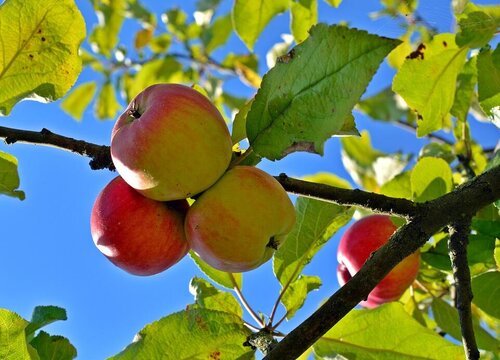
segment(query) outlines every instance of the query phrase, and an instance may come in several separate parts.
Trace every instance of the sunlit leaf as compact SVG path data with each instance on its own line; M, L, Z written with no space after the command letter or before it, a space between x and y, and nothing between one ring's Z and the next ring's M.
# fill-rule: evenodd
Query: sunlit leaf
M74 88L74 90L65 97L61 103L61 108L75 119L81 121L84 112L94 97L97 87L96 81L91 81L82 84Z
M239 111L235 116L233 123L231 136L233 144L235 144L246 138L246 119L248 112L251 108L252 100L248 101Z
M219 311L200 308L190 308L186 310L169 315L144 327L138 334L134 340L125 350L110 358L110 360L148 360L162 358L166 353L170 359L233 359L246 360L254 359L254 353L250 348L242 346L250 332L242 323L241 319L235 315Z
M0 41L1 45L0 68L0 115L8 115L15 104L21 100L28 99L46 102L55 100L63 96L75 82L81 70L81 59L78 55L78 49L85 36L85 25L84 20L73 0L51 0L41 1L7 0L0 5Z
M400 68L404 62L407 56L412 52L413 48L411 42L411 33L406 33L401 37L402 43L395 48L395 49L391 51L387 58L388 64L392 67L396 69Z
M99 24L94 29L89 37L89 41L95 51L101 53L107 57L111 56L112 51L118 43L118 38L125 16L126 5L126 0L110 0L108 1L98 1L95 7L95 10L98 15Z
M261 33L271 20L276 15L287 10L289 4L289 0L275 0L271 1L265 0L235 0L232 9L232 16L233 26L237 34L249 49L252 50L255 43Z
M190 255L193 260L200 270L212 280L218 284L227 288L232 289L234 288L233 278L240 289L242 288L242 277L241 273L233 274L225 272L215 269L207 264L202 260L192 251L190 251Z
M235 297L231 294L227 292L219 290L205 280L194 276L190 283L190 291L195 297L196 304L202 308L221 311L234 314L241 318L243 314L241 307Z
M496 126L500 128L500 45L499 43L493 52L487 49L484 50L479 53L477 62L478 80L478 94L481 107L489 118Z
M460 16L458 23L460 30L457 34L456 41L458 46L462 47L467 46L473 48L480 48L487 44L497 32L500 25L500 18L496 18L490 15L480 11L474 11L472 12L467 12Z
M25 192L18 190L20 183L18 172L18 163L17 159L13 156L7 153L0 151L0 194L2 194L18 198L18 199L23 200L25 199Z
M325 358L340 355L349 359L390 360L394 359L409 360L428 359L443 360L460 360L464 358L463 348L448 341L433 331L421 325L406 312L401 303L388 303L371 310L353 310L321 338L314 346L315 354Z
M61 336L50 335L44 331L40 331L34 339L30 341L30 345L36 350L40 358L40 359L61 360L71 360L77 357L77 353L76 348L71 344L69 340Z
M105 82L99 93L97 97L96 106L96 114L98 119L114 119L116 114L122 107L119 103L116 97L116 93L114 88L111 82Z
M307 151L322 154L325 141L342 130L345 122L384 57L400 41L376 36L359 30L338 26L328 26L320 24L312 28L308 39L294 48L289 54L283 57L265 76L247 117L247 135L251 145L256 153L271 160L279 159L294 151Z
M447 117L453 104L457 77L463 66L467 52L467 48L459 48L455 43L454 34L439 34L430 42L419 45L418 49L409 56L397 73L393 83L393 90L404 98L409 107L417 112L418 136L424 136L443 127L447 121Z
M354 209L316 200L303 198L298 198L295 205L297 219L294 229L290 232L285 241L275 253L273 261L273 267L275 275L283 287L295 281L302 272L303 268L311 261L313 257L334 234L352 218Z
M493 271L491 272L487 272L473 278L471 283L472 289L474 295L473 302L475 304L485 312L490 315L500 320L500 308L498 305L498 301L500 294L500 271Z
M318 276L314 276L300 275L296 280L291 283L282 297L281 301L285 307L286 311L286 315L287 319L291 319L295 315L296 311L300 309L303 305L309 293L320 288L322 284L321 280Z
M302 180L319 183L346 189L352 188L351 187L350 183L346 180L339 177L331 173L323 172L313 174L309 175L302 176Z
M324 1L334 7L337 7L341 4L342 0L326 0Z
M451 191L453 187L452 172L448 163L442 159L431 157L425 157L420 159L413 169L411 175L411 184L413 197L415 201L422 202L429 201L445 194Z
M150 47L153 52L158 53L166 52L170 46L172 41L172 38L170 34L166 33L162 33L157 36L153 37L150 42Z
M473 99L475 95L474 93L477 82L477 55L468 60L465 64L457 79L457 86L453 105L450 111L452 115L461 121L465 122Z
M317 0L292 0L290 5L291 15L291 21L290 25L291 29L291 32L295 39L296 43L299 43L303 41L307 38L309 29L317 23L318 17L318 5Z
M380 190L380 193L389 196L399 198L412 199L411 178L411 172L407 171L397 175L389 181L383 184Z
M458 311L440 298L434 298L432 302L432 311L438 326L445 332L457 340L461 341L462 339ZM477 320L473 323L474 333L478 347L481 349L498 352L500 349L500 342L493 337L488 332L478 325Z
M0 359L25 360L32 360L27 348L26 338L24 330L28 324L28 322L15 313L5 309L0 309Z

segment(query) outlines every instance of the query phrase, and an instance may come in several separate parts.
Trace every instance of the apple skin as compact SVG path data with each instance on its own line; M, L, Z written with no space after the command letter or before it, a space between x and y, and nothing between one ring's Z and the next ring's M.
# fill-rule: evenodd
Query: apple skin
M371 254L387 242L397 228L391 220L389 216L383 215L370 215L354 223L344 234L340 241L337 254L338 265L337 272L338 281L341 286L345 284L350 278L359 271ZM399 299L406 290L414 281L418 273L420 265L420 252L417 251L406 258L395 267L372 291L369 295L366 301L360 302L364 307L373 308L381 304Z
M186 235L191 247L206 263L219 270L229 272L242 272L252 270L270 259L277 248L284 240L295 224L295 212L293 204L284 189L273 177L261 170L250 166L236 166L225 173L221 179L198 198L188 211L185 224Z
M226 170L231 159L232 143L228 129L222 116L215 106L204 95L189 87L177 84L156 84L145 89L131 101L124 113L120 115L112 131L111 154L113 162L118 172L127 183L145 196L155 200L164 201L183 199L190 197L205 190L218 180Z
M96 199L91 214L91 232L93 240L98 249L115 265L131 274L145 276L160 273L176 263L187 254L189 248L184 231L184 222L189 206L186 200L167 202L160 202L144 197L126 183L119 175L109 183L101 192Z

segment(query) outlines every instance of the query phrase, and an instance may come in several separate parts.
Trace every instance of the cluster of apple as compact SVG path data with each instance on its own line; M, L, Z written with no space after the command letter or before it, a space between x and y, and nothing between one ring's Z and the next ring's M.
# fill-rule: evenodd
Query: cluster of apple
M256 268L269 259L296 222L294 207L285 191L275 179L263 171L251 166L236 166L229 168L232 155L232 141L227 127L219 111L206 97L190 87L176 84L157 84L147 88L133 99L112 129L111 156L119 175L108 184L97 197L91 214L91 235L98 249L114 264L130 273L138 275L152 275L163 271L175 264L192 249L207 263L217 269L229 272L242 272ZM187 199L194 197L196 201L190 206Z
M355 274L359 271L371 254L387 242L397 228L389 216L383 215L372 215L361 219L353 224L343 235L339 244L337 255L338 262L337 275L339 283L342 286ZM417 251L406 258L395 267L370 293L367 299L361 303L364 307L373 308L381 304L399 299L406 290L413 282L418 274L420 263L420 253Z

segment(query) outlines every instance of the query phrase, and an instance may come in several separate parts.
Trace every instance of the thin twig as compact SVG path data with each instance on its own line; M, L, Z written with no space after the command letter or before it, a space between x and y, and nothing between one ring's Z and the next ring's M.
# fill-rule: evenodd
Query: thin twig
M432 133L431 133L427 135L426 136L430 139L431 139L440 144L444 144L453 145L452 141L446 138L436 134ZM395 124L403 129L407 130L415 134L417 130L416 126L413 125L403 120L397 120L396 119Z
M260 319L258 315L252 308L246 300L239 287L232 273L229 273L233 287L233 288L237 295L240 301L246 310L252 317L261 328L265 327L265 326L264 322Z
M471 216L466 216L465 218L454 222L450 225L450 238L448 243L450 260L451 260L456 291L456 297L455 306L458 310L463 344L467 360L478 360L480 355L477 346L474 334L471 309L472 294L470 272L467 260L467 253L468 237L470 232Z

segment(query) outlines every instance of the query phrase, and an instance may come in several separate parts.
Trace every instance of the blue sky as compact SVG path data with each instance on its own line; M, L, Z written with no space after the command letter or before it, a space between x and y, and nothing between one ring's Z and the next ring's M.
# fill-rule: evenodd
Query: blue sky
M126 346L143 326L170 313L181 310L194 300L187 287L192 276L203 276L188 257L164 273L151 277L135 277L121 271L104 258L95 247L90 236L89 223L91 209L95 198L100 191L116 174L106 171L91 171L86 158L48 147L19 144L8 146L0 142L0 150L11 153L18 158L22 190L26 191L26 200L22 202L4 196L0 197L0 224L2 231L0 238L0 306L14 311L26 318L30 317L32 309L38 305L56 305L66 308L69 321L54 324L47 328L50 333L65 335L77 347L80 359L103 359L116 353ZM33 130L45 127L54 132L100 144L109 144L113 121L100 122L94 119L90 109L86 112L82 122L76 122L59 109L59 102L48 104L26 101L17 105L10 116L0 119L3 126ZM323 171L329 171L350 180L342 165L338 139L332 139L326 144L324 157L310 154L294 154L279 162L263 162L258 166L274 175L285 172L293 177ZM372 22L367 17L368 12L378 9L378 1L345 0L340 9L332 9L320 0L320 21L330 24L346 20L353 26L386 36L397 37L402 30L397 25L382 21ZM337 234L306 268L306 274L322 276L323 287L311 295L303 309L298 312L294 320L280 328L283 332L290 331L338 287L336 276L336 247L341 234ZM358 113L354 113L359 129L370 129L374 146L386 152L405 151L417 151L426 140L417 139L411 133L369 120ZM271 261L260 268L244 275L243 292L255 309L269 314L279 291L279 286L272 273ZM261 58L261 74L266 71L265 54L274 42L280 41L280 34L288 32L289 15L281 15L270 24L256 45L256 51ZM452 28L448 0L421 1L422 16L443 32ZM473 135L484 140L484 146L494 146L499 137L499 131L493 126L472 121ZM195 0L159 2L143 0L144 6L159 13L176 4L190 14L194 8ZM384 64L367 91L370 95L387 85L394 72ZM88 32L97 21L88 0L76 0L77 5L84 14ZM234 93L250 97L254 90L232 80L227 87ZM123 43L128 43L137 24L130 22L123 34ZM241 41L233 34L229 46L237 51L245 51ZM79 83L93 79L93 73L86 71L80 76ZM233 1L224 0L219 13L227 13ZM223 56L223 51L218 51L215 56Z

